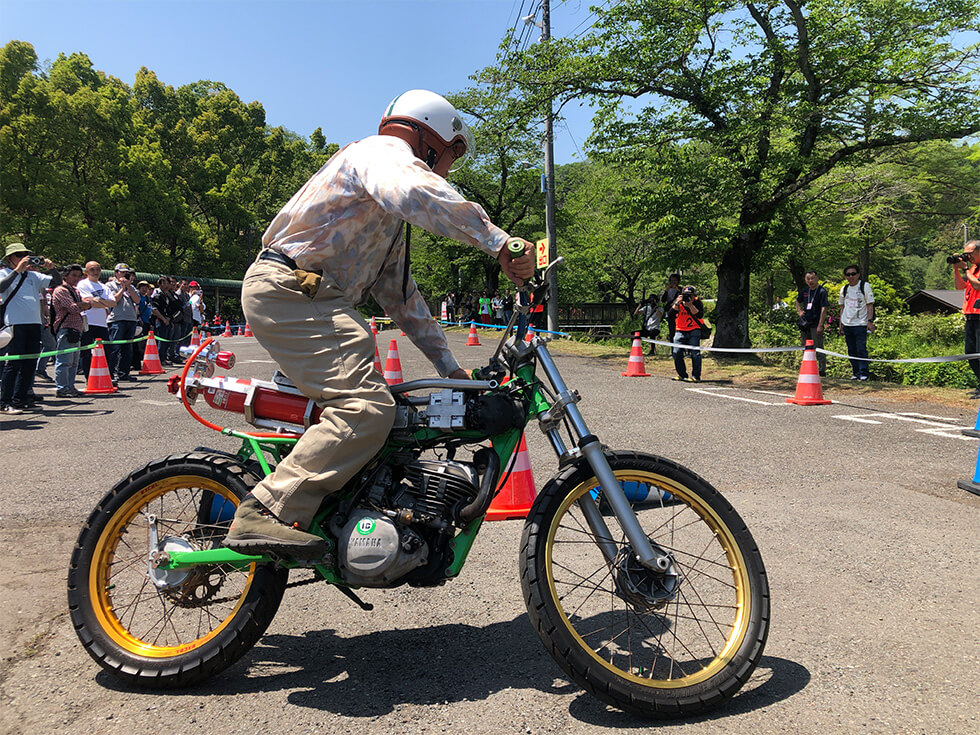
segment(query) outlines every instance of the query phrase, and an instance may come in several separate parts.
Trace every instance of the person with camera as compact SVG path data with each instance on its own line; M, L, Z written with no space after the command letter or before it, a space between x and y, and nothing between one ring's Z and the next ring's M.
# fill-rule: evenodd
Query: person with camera
M669 275L667 286L660 296L662 307L665 311L668 325L668 342L674 343L676 315L678 313L672 307L681 293L680 280L680 273L673 273Z
M38 354L41 350L41 295L48 286L60 284L61 278L54 263L46 258L34 255L23 243L13 243L6 246L0 276L0 353L7 358L26 356L21 359L8 359L0 363L0 412L9 415L17 415L36 407L38 399L32 395ZM48 273L37 272L42 267L48 269Z
M841 290L839 298L841 309L839 332L844 335L852 369L851 380L869 381L869 367L867 345L867 336L874 333L874 297L870 284L860 278L861 272L857 265L851 264L844 269L844 274L847 281Z
M980 354L980 240L971 240L965 246L961 254L947 258L947 262L960 271L961 278L965 281L964 296L962 311L965 317L964 336L965 354ZM980 398L980 359L973 358L968 361L978 383L978 388L971 394L971 398Z
M703 327L704 305L698 297L694 286L689 285L684 287L669 308L669 313L673 312L675 319L675 326L673 356L675 369L678 375L671 379L697 383L701 381L702 357L700 349L684 349L683 345L699 347ZM687 372L685 358L685 353L690 353L692 366L690 379Z
M141 297L133 285L135 273L126 263L117 263L114 268L114 276L106 284L106 289L109 293L107 300L112 306L107 316L107 323L109 331L109 341L105 348L108 368L114 387L119 382L134 382L138 379L130 374L132 363L133 347L138 321L137 306Z
M55 288L51 296L52 318L52 331L56 337L55 381L57 397L62 398L80 397L81 393L75 389L74 384L81 354L79 348L84 327L82 313L92 307L91 299L81 297L76 285L84 278L84 268L79 264L72 264L66 268L62 284Z
M806 272L805 277L806 288L799 292L796 299L796 306L798 314L798 324L801 334L801 345L805 347L807 340L813 341L814 348L822 349L824 345L824 329L826 324L829 307L829 300L827 291L818 281L816 272L811 270ZM822 378L826 373L826 357L824 353L818 351L817 356L819 374Z

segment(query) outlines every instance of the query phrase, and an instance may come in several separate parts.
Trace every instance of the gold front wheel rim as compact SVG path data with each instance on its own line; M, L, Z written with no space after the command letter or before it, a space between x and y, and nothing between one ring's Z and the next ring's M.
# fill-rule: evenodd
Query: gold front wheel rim
M158 537L188 537L195 548L211 548L221 542L228 523L202 523L198 517L202 500L208 498L236 506L240 498L220 481L202 476L184 474L155 481L133 494L111 517L99 537L92 559L92 567L89 577L89 594L98 623L113 642L128 653L149 658L170 658L196 650L221 633L236 616L247 595L254 577L255 564L243 571L222 565L192 570L185 585L162 592L155 588L148 574L149 530L146 513L159 513Z
M578 644L594 661L617 676L654 689L674 689L694 685L716 676L732 661L745 639L751 616L750 580L744 557L731 529L699 495L670 477L639 469L614 470L617 480L636 491L646 487L652 493L668 492L673 499L633 505L651 541L670 552L682 577L675 596L661 610L641 611L617 594L617 568L606 563L576 502L599 487L594 477L575 487L563 500L548 529L545 556L548 585L561 621ZM604 517L621 549L628 543L611 514Z

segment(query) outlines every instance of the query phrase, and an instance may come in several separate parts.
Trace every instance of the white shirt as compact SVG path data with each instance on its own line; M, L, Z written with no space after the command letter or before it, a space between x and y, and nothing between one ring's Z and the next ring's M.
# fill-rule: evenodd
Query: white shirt
M873 293L869 283L859 280L858 284L852 287L848 284L842 287L839 298L839 303L842 307L841 314L841 323L845 326L866 326L868 322L868 304L874 303Z
M203 323L203 316L204 304L202 295L198 292L191 296L189 302L192 309L192 316L193 320L199 323Z
M444 376L459 368L440 327L436 324L413 279L409 278L403 295L405 252L403 222L473 246L492 256L503 248L508 234L491 223L482 207L463 198L450 184L415 157L408 143L391 136L375 135L348 145L332 157L285 205L262 236L263 245L285 253L303 270L322 270L356 306L365 302L370 293Z
M14 293L21 276L15 276L10 286L0 294L0 301L6 305L4 316L4 324L12 325L41 324L40 295L53 278L49 275L32 271L24 271L26 278L11 300L10 295ZM0 271L0 278L7 276L13 271L9 267L3 267Z
M86 277L79 282L76 288L83 297L95 297L105 299L111 299L111 295L103 283L99 281L93 281ZM85 312L89 326L107 327L108 312L105 308L97 307L92 307Z

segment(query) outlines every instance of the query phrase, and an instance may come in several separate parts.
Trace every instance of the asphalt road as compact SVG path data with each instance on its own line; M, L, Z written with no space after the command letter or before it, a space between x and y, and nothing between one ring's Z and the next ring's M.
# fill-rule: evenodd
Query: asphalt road
M977 620L980 499L955 487L974 473L978 444L958 432L975 424L976 414L924 403L899 404L879 396L825 393L844 402L815 408L787 405L783 396L710 380L697 387L658 378L622 379L622 362L559 355L558 363L569 386L579 389L589 427L612 448L634 448L668 456L692 468L721 490L745 519L763 553L772 591L772 626L764 658L749 684L723 708L703 719L658 723L642 721L608 709L566 681L531 629L524 610L517 575L520 520L486 524L461 577L438 589L363 590L376 609L366 614L324 585L290 589L266 636L241 662L205 685L175 693L151 693L128 689L100 671L78 643L66 612L65 590L68 559L80 525L105 491L121 477L154 458L206 445L233 451L238 446L193 421L164 389L164 378L146 379L117 395L70 401L50 398L42 414L0 420L0 481L5 495L0 510L0 653L0 733L258 732L351 732L595 733L655 728L664 733L975 733L980 731L980 650ZM233 375L269 378L274 366L252 338L224 340L240 357ZM554 457L540 432L530 426L527 439L538 488L557 470ZM432 375L417 349L398 338L405 379ZM491 348L464 347L465 333L450 338L463 364L478 366Z

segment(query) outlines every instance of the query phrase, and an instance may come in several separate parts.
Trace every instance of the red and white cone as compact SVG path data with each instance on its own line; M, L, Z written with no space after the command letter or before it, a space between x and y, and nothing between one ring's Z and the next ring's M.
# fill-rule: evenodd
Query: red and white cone
M244 335L242 336L248 337L252 337L254 336L250 328L248 323L246 321L244 329Z
M376 337L378 333L378 329L376 320L375 316L372 316L370 322L370 326L372 334Z
M199 346L201 341L199 333L197 327L193 327L191 340L188 346L195 348Z
M530 460L525 438L522 434L514 460L513 468L506 482L492 502L486 514L486 520L491 521L526 518L536 497L536 492Z
M395 385L403 382L402 372L396 340L391 339L384 372L384 378L389 385Z
M534 336L534 330L533 326L529 325L526 334L525 339L525 343L529 343L533 340Z
M160 361L158 349L153 331L149 331L147 340L144 352L144 356L140 375L153 375L162 374L165 372Z
M649 377L650 374L646 373L644 364L642 343L639 332L635 332L630 355L626 372L622 372L621 375L627 377Z
M224 337L232 337L234 336L230 327L230 322L226 321L225 329L221 336Z
M376 342L375 348L374 367L380 374L384 375L385 372L381 364L380 360L378 347Z
M805 406L832 404L832 401L823 398L816 351L812 340L806 340L803 358L794 397L785 399L787 403Z
M89 375L85 394L89 395L96 394L111 394L118 390L112 383L101 339L96 339L92 354Z
M481 346L475 325L475 322L471 322L471 326L467 341L465 346Z
M448 313L447 304L444 300L441 305L441 320L444 322L448 322Z

